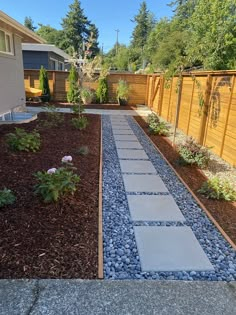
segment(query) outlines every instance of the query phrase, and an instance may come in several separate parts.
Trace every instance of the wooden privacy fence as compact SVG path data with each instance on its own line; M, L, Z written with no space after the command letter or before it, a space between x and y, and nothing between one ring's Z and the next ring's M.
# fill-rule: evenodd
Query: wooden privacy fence
M133 105L138 104L145 104L146 91L147 75L122 74L116 73L108 75L109 99L110 102L117 103L116 98L116 90L119 79L126 80L129 86L129 104ZM69 86L68 77L69 73L65 71L48 71L49 85L53 101L59 101L66 102L66 96ZM24 76L25 86L39 88L39 70L24 70ZM98 85L98 82L84 82L84 86L90 87L91 89L96 90Z
M191 74L183 74L183 78L181 88L181 97L178 124L178 128L184 131L184 133L195 138L199 143L212 149L212 151L236 167L236 85L235 81L236 71L216 71L214 72L196 72ZM165 80L164 75L149 75L147 79L146 104L154 111L169 122L175 123L177 99L178 95L178 77L174 77L169 81Z
M200 143L205 146L212 148L212 151L236 167L236 82L235 84L236 71L216 71L214 72L194 72L190 74L183 74L183 79L180 94L180 109L178 123L178 128L184 131L187 135L192 136ZM151 75L121 74L117 73L108 75L109 99L110 102L116 103L116 89L119 79L126 80L129 85L129 104L146 104L156 113L171 123L175 123L176 112L178 77L175 77L168 81L161 75ZM49 83L53 101L66 101L66 94L69 88L68 79L68 72L58 71L48 71ZM25 86L39 88L39 70L25 70L24 74ZM84 82L84 85L96 90L98 82Z

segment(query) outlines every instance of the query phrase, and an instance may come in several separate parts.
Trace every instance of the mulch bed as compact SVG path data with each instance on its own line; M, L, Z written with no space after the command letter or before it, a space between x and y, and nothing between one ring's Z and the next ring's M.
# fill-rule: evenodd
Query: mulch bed
M121 106L118 104L90 104L88 105L84 105L84 108L87 109L94 109L119 110L133 110L137 109L137 106L135 105L129 105ZM59 108L72 108L72 105L68 103L54 102L50 102L49 105L53 105ZM27 104L25 105L32 107L40 107L45 105L45 103L39 102L35 102L27 101Z
M160 150L165 157L170 163L184 181L191 189L218 223L228 235L235 244L236 242L236 202L229 202L213 200L209 200L199 193L198 194L198 190L201 186L203 182L207 180L206 176L202 172L201 170L195 167L186 166L182 166L178 165L177 161L179 157L178 153L171 143L167 138L161 136L153 135L149 134L148 129L148 125L146 121L141 117L134 117L136 120L146 133Z
M40 121L45 120L45 113L41 113L37 120L28 124L14 125L0 125L0 189L6 187L12 190L18 199L14 204L0 209L0 278L84 278L91 279L97 277L98 265L98 202L99 180L100 136L101 123L99 115L87 115L90 124L84 131L75 130L71 125L71 114L64 114L64 123L57 128L40 128L42 144L40 151L36 153L29 153L25 152L15 153L10 152L4 141L4 135L13 131L15 127L22 127L29 131L39 127ZM56 203L44 204L40 198L34 194L33 188L36 182L33 174L40 170L48 170L49 168L61 166L61 158L66 155L72 155L73 163L81 179L76 193L65 197ZM82 156L75 152L82 146L88 146L89 152L87 156Z

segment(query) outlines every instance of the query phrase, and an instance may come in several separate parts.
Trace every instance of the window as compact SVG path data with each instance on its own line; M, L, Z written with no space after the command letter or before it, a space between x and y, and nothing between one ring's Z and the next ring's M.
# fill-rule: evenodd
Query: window
M63 62L59 62L58 66L58 70L63 71L64 71L64 63Z
M6 53L9 54L13 54L13 45L12 36L11 34L4 31L0 29L0 52Z

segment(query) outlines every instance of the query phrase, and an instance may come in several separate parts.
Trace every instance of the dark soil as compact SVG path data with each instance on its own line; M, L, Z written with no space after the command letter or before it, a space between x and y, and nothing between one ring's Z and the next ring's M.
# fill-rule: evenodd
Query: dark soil
M87 109L101 109L118 110L132 110L137 109L136 105L129 105L121 106L118 104L91 104L87 105L84 105L84 108ZM59 108L72 108L72 105L68 103L56 102L50 102L49 106L50 105L53 105ZM39 102L35 102L27 101L27 106L36 107L40 107L45 105L45 103Z
M149 134L148 129L148 125L146 121L141 117L134 117L146 133L151 139L174 168L180 176L196 195L206 208L211 214L218 223L228 235L235 244L236 242L236 202L228 202L224 201L212 200L206 198L197 191L201 186L203 182L207 180L207 178L200 169L191 166L180 166L177 162L179 155L175 148L173 148L171 142L166 138L161 136L153 135Z
M100 142L100 115L87 115L90 124L83 132L72 128L70 121L72 114L59 114L64 116L64 123L55 128L40 128L42 144L40 151L36 153L21 152L17 153L10 152L5 143L4 135L14 130L15 125L0 125L0 189L6 187L12 190L18 199L14 204L0 209L0 278L96 278L98 266L98 205ZM45 204L40 198L34 194L34 187L36 180L33 175L38 171L61 166L61 158L66 155L72 155L73 163L81 179L76 193L65 197L56 203ZM37 120L28 124L16 125L22 127L29 131L40 126L40 122L45 119L45 113L41 113ZM81 156L75 151L82 146L88 146L90 152L85 156Z

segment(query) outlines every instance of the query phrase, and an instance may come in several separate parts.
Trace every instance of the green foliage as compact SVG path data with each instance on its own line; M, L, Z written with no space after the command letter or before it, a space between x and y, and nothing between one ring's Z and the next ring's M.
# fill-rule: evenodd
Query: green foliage
M64 121L64 117L63 114L59 113L57 109L54 105L47 105L43 107L46 109L46 118L44 121L40 121L40 125L44 128L51 128L60 126Z
M10 205L14 203L16 199L16 198L12 192L12 191L6 188L2 189L4 190L0 190L0 208L6 205Z
M178 146L178 151L180 155L180 158L179 163L183 165L196 165L201 168L203 168L207 166L210 159L210 155L208 149L196 143L194 139L191 137L187 139L185 143Z
M77 118L72 118L71 122L72 122L73 127L80 130L85 129L88 125L89 122L88 121L87 117L83 116L81 116Z
M30 151L35 152L39 150L40 148L41 141L40 140L40 135L35 129L33 132L29 133L24 130L25 129L19 128L15 128L15 132L14 133L10 133L6 135L6 142L10 149L14 151L25 151L29 152Z
M59 201L57 200L67 194L74 194L77 189L76 184L80 183L80 177L76 174L74 172L69 166L65 166L67 167L62 167L57 169L54 173L48 173L44 171L40 171L35 174L35 176L37 179L38 183L35 187L35 193L41 196L46 203Z
M120 79L118 82L118 83L117 87L116 92L117 97L118 103L120 99L127 101L128 99L129 91L129 87L127 81Z
M108 86L107 79L104 77L100 77L98 83L98 87L96 91L96 97L98 102L101 103L107 103L108 101Z
M37 35L38 35L47 41L48 44L53 44L57 46L59 48L65 50L68 48L65 44L65 35L63 31L64 30L58 30L48 25L39 24L39 27L37 31L36 30Z
M94 92L90 89L86 87L84 87L80 89L80 96L83 103L84 104L88 104L92 103L92 99L93 101L95 94L94 96Z
M72 111L74 115L81 116L81 115L84 111L85 110L83 105L80 103L76 104L75 103L72 107Z
M222 180L218 177L214 177L203 183L202 187L199 190L200 193L206 196L206 198L213 199L231 201L236 201L236 192L228 180Z
M165 122L161 122L159 118L156 114L152 113L153 114L148 115L148 122L149 132L153 134L158 135L167 136L169 132L169 128Z
M40 86L39 84L39 89L42 90L42 96L41 98L46 102L50 101L51 95L50 96L50 91L48 79L48 75L46 70L42 65L40 71L39 76L39 80Z
M69 81L69 89L67 93L67 101L70 103L79 103L80 101L80 96L78 84L78 73L75 67L75 66L72 65L70 70L68 79Z
M36 29L37 28L33 25L34 23L31 17L26 16L24 22L24 26L28 28L29 29L34 32Z
M85 156L89 154L89 150L88 146L81 146L77 151L76 149L76 153L80 155Z

